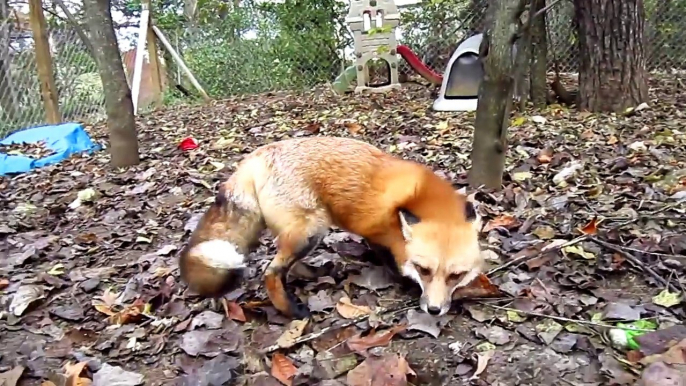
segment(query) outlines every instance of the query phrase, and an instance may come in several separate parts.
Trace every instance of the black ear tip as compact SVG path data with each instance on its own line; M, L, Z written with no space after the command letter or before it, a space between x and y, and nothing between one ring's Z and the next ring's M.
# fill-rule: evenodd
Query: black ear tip
M471 221L475 220L477 216L476 209L473 202L472 202L468 200L465 203L465 215L467 219L467 221Z
M399 210L400 212L409 226L416 224L420 222L420 220L418 217L408 210L404 208L400 208Z

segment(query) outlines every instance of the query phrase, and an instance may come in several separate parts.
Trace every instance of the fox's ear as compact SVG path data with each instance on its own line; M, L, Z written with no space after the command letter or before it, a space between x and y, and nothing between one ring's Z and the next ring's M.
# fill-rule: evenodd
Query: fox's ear
M410 241L412 237L411 227L416 224L420 222L419 218L409 211L401 208L398 213L401 225L401 229L403 236L406 241Z

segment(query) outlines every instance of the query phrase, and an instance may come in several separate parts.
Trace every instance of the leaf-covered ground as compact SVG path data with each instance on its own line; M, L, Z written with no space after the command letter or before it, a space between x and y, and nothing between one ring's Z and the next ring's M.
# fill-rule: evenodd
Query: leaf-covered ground
M260 144L295 136L336 135L359 137L395 154L426 163L461 187L466 184L474 115L432 112L430 91L415 85L387 95L337 97L324 90L301 95L277 93L160 111L138 118L142 163L127 171L111 171L105 152L75 157L58 165L10 179L0 179L3 202L0 233L6 234L0 265L0 384L11 385L102 385L222 385L397 385L408 384L455 385L583 385L630 384L640 377L645 364L653 363L643 384L666 385L667 377L684 377L682 346L686 346L681 298L686 252L686 173L685 94L676 93L680 81L672 76L652 83L650 107L626 116L594 115L551 105L546 111L517 113L512 120L504 190L496 192L480 191L476 194L485 223L482 240L493 282L503 291L500 297L458 303L449 315L438 320L413 308L409 302L417 296L417 288L405 288L391 279L357 237L333 230L319 249L290 272L290 285L316 315L310 323L289 322L268 305L260 276L274 251L269 236L250 259L250 278L242 289L229 294L231 316L183 290L175 258L211 197L216 183L230 175L237 160ZM638 338L640 349L629 352L612 347L628 335L605 327L635 320L639 328L661 330ZM188 135L198 139L198 149L181 151L177 144ZM103 126L88 129L99 142L106 144Z

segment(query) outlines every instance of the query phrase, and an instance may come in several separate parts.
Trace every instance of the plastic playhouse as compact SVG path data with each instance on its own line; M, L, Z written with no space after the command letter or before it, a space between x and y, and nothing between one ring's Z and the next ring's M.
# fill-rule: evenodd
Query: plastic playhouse
M393 0L352 0L346 20L354 36L355 60L354 68L357 85L355 92L367 90L374 92L384 92L390 89L401 87L398 78L397 42L395 32L400 20L400 15ZM384 86L374 87L367 86L369 79L369 72L368 61L379 58L384 60L388 63L390 84ZM365 19L369 20L369 26L365 25ZM352 72L349 67L347 71Z
M351 5L346 20L354 36L355 52L355 63L343 71L333 82L333 89L339 93L345 92L356 79L355 93L365 90L381 92L400 87L398 80L398 54L402 57L414 71L433 84L441 86L438 97L434 102L432 108L437 111L473 111L477 108L479 86L484 75L483 66L479 56L479 48L484 34L473 35L460 43L448 62L444 76L433 71L408 47L397 43L395 33L400 17L394 0L351 0ZM373 59L382 59L389 63L389 84L376 87L369 86L369 75L368 62ZM364 24L369 18L369 27Z

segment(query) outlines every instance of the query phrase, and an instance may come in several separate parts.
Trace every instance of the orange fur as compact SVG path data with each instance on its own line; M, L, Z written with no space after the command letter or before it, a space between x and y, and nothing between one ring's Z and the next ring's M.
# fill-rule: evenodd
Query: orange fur
M189 243L182 253L180 263L183 279L195 288L202 287L196 282L213 283L214 290L204 289L203 294L216 294L226 287L225 278L233 263L222 266L222 256L206 257L218 250L196 247L209 240L223 240L232 243L240 254L246 254L250 244L264 228L269 228L276 237L278 252L267 270L265 280L267 291L275 307L289 316L305 317L308 310L285 291L283 280L291 265L314 249L333 224L390 250L401 273L416 280L423 289L422 308L433 313L446 313L453 288L467 284L482 268L476 228L470 215L466 198L426 166L394 157L367 143L352 139L332 137L312 137L281 141L260 147L241 161L235 173L221 185L217 200L200 222ZM206 266L202 275L197 267L191 270L190 266ZM216 280L207 279L213 273ZM216 265L209 268L208 261Z

